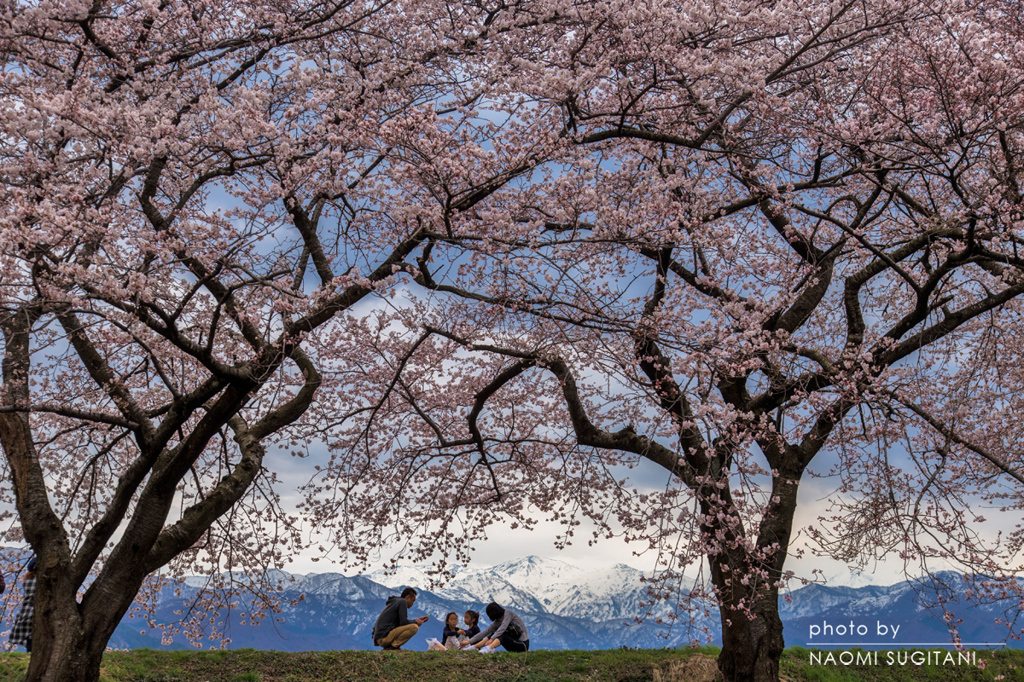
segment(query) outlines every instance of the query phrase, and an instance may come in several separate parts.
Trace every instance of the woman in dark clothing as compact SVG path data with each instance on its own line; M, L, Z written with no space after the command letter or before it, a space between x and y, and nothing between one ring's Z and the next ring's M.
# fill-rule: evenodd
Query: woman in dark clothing
M493 601L486 608L486 613L492 621L488 628L470 639L464 646L474 646L479 649L486 646L495 649L499 645L511 652L526 652L529 648L529 636L524 622L519 616L510 610L504 609Z

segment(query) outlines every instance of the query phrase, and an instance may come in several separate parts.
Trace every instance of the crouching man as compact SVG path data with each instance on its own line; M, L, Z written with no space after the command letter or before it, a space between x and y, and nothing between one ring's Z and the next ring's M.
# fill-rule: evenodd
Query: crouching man
M411 622L406 615L415 602L417 593L412 587L408 587L403 590L400 597L392 596L387 599L386 605L378 617L373 630L373 637L374 645L381 647L385 650L398 650L418 632L419 626L428 620L428 616L424 615Z

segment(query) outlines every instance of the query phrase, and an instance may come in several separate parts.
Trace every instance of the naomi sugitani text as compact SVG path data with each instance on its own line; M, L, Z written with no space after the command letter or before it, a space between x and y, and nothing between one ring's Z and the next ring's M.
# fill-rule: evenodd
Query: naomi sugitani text
M809 651L809 665L887 665L891 666L924 665L976 665L976 651L967 651L927 650L923 651Z

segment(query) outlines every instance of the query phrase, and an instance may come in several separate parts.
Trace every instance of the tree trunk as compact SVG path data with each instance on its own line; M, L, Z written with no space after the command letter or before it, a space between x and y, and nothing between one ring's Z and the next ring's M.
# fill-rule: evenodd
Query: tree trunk
M723 550L708 557L712 582L717 593L722 625L723 648L718 660L719 669L728 682L779 682L779 662L784 648L783 626L779 613L779 590L791 534L796 505L799 474L785 469L782 475L774 476L771 503L760 523L755 551L751 554L733 533L742 526L738 521L722 524L722 528L707 522L701 530L706 538L716 538L720 533L726 542L717 545ZM707 519L736 518L727 489L722 495L728 513L719 515L717 507L709 503L704 503Z
M30 663L25 682L97 682L100 674L100 665L108 637L94 635L79 628L74 630L62 627L63 631L60 636L46 642L40 642L38 648L34 637Z
M769 589L769 594L756 599L752 620L747 613L728 610L723 606L721 610L723 648L718 660L718 667L728 682L778 682L780 659L784 648L783 627L778 611L777 592Z
M48 599L37 591L36 609L33 630L31 659L25 682L95 682L99 679L101 659L113 630L109 627L89 627L75 598L52 596Z
M45 559L40 557L35 604L30 663L25 682L98 682L101 662L109 640L121 619L130 606L141 582L136 576L126 576L118 581L118 589L104 591L101 597L85 598L80 604L76 585L63 566L47 567Z

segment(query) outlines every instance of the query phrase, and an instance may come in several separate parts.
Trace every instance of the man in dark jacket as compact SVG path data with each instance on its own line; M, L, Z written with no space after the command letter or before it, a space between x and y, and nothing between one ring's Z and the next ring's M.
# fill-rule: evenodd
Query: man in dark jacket
M385 607L378 617L373 630L373 639L375 646L379 646L386 650L397 650L417 633L420 625L428 620L428 616L423 616L411 622L407 616L408 609L412 607L416 599L417 593L413 588L409 587L403 590L400 597L392 596L388 598Z

